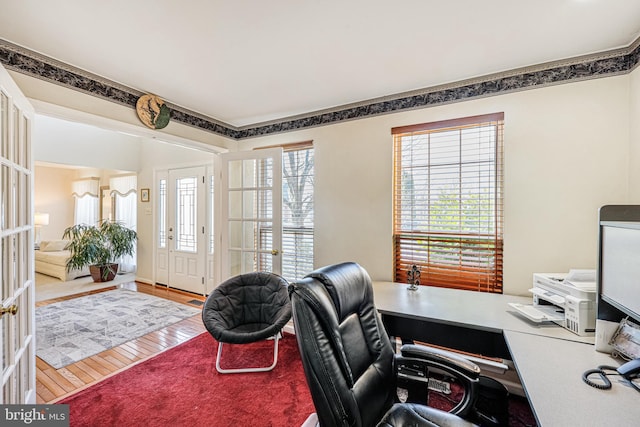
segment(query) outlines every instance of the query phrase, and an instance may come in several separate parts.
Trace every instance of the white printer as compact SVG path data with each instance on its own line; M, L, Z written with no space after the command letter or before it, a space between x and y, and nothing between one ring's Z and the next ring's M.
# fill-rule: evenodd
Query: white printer
M595 270L570 270L569 274L563 273L533 273L533 288L529 289L533 296L533 305L509 303L515 310L530 320L537 323L548 322L554 322L580 336L593 336L595 332L596 304L596 287Z

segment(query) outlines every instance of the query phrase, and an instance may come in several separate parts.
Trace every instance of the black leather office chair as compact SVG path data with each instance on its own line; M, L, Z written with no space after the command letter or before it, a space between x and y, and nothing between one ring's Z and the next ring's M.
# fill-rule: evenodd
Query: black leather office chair
M207 297L202 310L202 320L209 333L219 342L216 363L216 370L221 373L233 373L260 372L272 370L276 366L278 357L278 342L281 331L291 317L291 305L287 292L288 282L283 278L275 274L263 272L253 272L232 277L222 283ZM223 343L238 344L257 342L272 337L274 341L273 364L265 367L231 368L226 369L221 367L222 351Z
M396 355L374 304L371 280L367 272L356 263L343 263L318 269L289 287L296 337L305 373L320 426L439 426L466 426L472 424L462 418L472 413L480 370L476 365L454 354L424 346L404 344L400 355ZM463 385L464 397L449 413L414 402L410 395L411 402L400 403L397 394L398 380L403 381L414 379L419 383L426 384L431 373L436 371L449 375Z

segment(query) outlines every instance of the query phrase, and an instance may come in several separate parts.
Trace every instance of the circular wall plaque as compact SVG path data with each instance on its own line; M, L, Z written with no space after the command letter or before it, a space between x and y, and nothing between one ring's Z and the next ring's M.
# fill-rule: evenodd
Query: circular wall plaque
M163 100L157 96L149 94L145 94L139 98L136 104L136 111L139 118L146 126L152 129L162 129L168 125L170 118L170 110Z

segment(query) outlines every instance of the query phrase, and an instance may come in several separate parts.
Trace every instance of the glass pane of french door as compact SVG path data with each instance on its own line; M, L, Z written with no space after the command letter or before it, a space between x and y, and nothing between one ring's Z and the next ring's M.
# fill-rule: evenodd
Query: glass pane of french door
M282 226L281 214L282 198L282 148L250 151L222 155L222 208L223 226L221 238L223 250L222 255L223 278L254 271L262 271L280 274L282 266L280 253Z
M2 376L2 390L0 394L0 404L23 404L36 402L35 383L34 325L34 275L33 252L34 244L32 195L33 191L33 167L31 155L31 122L34 110L4 68L0 66L0 227L2 234L0 241L0 309L0 372Z

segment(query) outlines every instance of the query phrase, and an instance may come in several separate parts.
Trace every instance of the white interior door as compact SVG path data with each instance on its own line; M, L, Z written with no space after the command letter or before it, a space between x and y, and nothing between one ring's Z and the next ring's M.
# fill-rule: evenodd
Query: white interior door
M168 174L167 210L168 286L200 294L205 294L206 243L207 239L205 219L206 205L205 188L205 166L170 170Z
M0 66L0 213L1 247L0 274L2 282L0 286L0 326L2 389L0 404L36 404L35 386L34 301L34 274L33 185L33 166L30 137L33 112L32 107L4 68Z
M221 182L222 224L220 232L221 242L221 257L222 279L254 271L264 271L280 274L282 267L280 252L282 228L281 212L282 208L282 148L276 148L246 152L227 153L221 156Z

